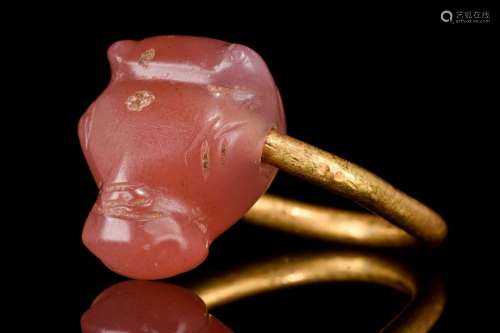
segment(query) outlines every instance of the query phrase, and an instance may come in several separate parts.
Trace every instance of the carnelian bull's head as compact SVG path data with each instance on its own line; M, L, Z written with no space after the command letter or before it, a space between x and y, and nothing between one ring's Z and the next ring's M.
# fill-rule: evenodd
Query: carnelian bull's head
M84 244L113 271L133 278L146 279L165 278L194 268L206 258L211 241L227 229L242 216L268 187L276 173L276 169L261 162L261 154L266 135L270 129L285 132L285 120L279 93L266 65L257 53L244 46L211 39L185 36L161 36L138 41L120 41L110 47L108 53L112 71L112 78L107 88L88 109L80 120L79 135L84 154L99 188L99 196L87 219L83 233Z

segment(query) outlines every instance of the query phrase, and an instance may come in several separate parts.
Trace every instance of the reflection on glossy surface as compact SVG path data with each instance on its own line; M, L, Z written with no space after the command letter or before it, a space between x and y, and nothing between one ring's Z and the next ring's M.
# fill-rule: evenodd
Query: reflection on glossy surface
M426 332L433 327L435 323L439 318L443 311L446 300L446 295L444 286L441 280L437 278L434 279L421 284L419 291L416 296L406 309L382 330L386 333L420 333Z
M84 244L112 270L129 277L141 279L157 279L175 275L197 266L206 256L210 242L240 218L266 189L276 173L276 168L260 162L266 134L272 127L284 133L285 124L281 99L268 68L258 54L244 46L206 38L179 36L160 36L137 41L123 41L113 44L107 52L113 73L110 84L80 119L79 130L81 146L100 191L99 197L86 222L83 233Z
M409 296L409 304L381 331L397 333L421 333L428 332L439 318L444 308L446 298L443 283L438 279L420 282L407 266L385 257L352 252L328 251L285 256L265 261L261 261L228 271L215 278L202 279L191 286L192 291L168 283L140 281L130 281L119 283L107 289L98 296L90 308L80 319L83 333L124 332L231 332L227 327L208 314L207 309L228 304L238 299L267 291L319 282L358 282L379 284L393 288ZM336 330L333 323L327 330Z
M202 298L209 308L226 304L238 299L267 291L311 283L353 281L381 284L395 289L409 295L410 300L409 305L382 331L387 332L406 332L419 333L428 332L440 316L443 310L445 302L445 294L443 285L438 280L430 282L430 287L423 283L418 281L414 274L405 266L391 259L369 254L334 251L328 251L281 257L267 261L246 265L232 271L228 271L216 278L202 280L191 287Z
M81 318L81 326L83 333L189 333L193 332L200 333L231 333L229 329L208 313L205 305L197 296L190 291L174 285L164 283L140 281L127 281L115 285L107 289L98 296L89 309Z

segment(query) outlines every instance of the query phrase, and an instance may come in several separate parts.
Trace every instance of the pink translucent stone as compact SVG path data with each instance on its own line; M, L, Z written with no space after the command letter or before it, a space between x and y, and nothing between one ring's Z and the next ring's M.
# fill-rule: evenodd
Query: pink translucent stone
M120 41L110 47L108 55L112 70L112 79L107 88L88 109L79 122L79 136L84 153L100 191L99 196L86 222L83 233L83 240L87 247L113 271L133 278L144 279L165 278L194 268L206 257L210 242L237 221L267 188L275 175L276 169L260 161L264 141L269 130L273 128L285 132L284 115L280 97L269 70L258 54L244 46L206 38L178 36L161 36L138 41Z
M81 320L82 333L99 333L110 332L130 333L141 332L176 333L180 332L187 333L231 333L232 331L219 321L208 313L205 304L193 293L188 290L169 284L145 281L127 281L115 285L107 289L99 295L93 303L90 309L83 314Z

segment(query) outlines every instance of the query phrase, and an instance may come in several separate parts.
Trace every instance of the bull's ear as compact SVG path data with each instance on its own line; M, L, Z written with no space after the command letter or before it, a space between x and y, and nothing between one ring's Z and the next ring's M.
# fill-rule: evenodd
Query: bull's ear
M108 49L107 54L110 65L114 69L123 61L126 55L132 48L136 42L132 40L124 40L113 43Z

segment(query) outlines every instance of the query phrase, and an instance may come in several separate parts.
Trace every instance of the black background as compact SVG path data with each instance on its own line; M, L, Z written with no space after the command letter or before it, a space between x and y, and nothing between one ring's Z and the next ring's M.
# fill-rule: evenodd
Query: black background
M498 150L496 142L498 102L492 103L498 95L497 53L496 12L488 6L440 7L379 7L298 9L300 14L288 14L288 6L272 13L267 7L254 8L256 13L228 6L216 16L199 8L183 9L153 9L153 5L141 4L124 12L98 16L99 8L77 15L78 8L71 9L72 15L42 17L41 23L24 37L38 50L37 59L44 74L36 89L47 101L42 108L30 109L34 118L29 124L42 130L20 164L32 171L35 163L44 184L38 188L37 195L44 208L36 211L36 223L45 232L43 242L36 250L44 257L39 260L31 260L35 277L48 281L43 291L50 295L38 299L54 330L78 331L80 316L101 291L123 278L109 271L83 247L80 236L84 221L98 193L80 149L76 132L77 122L87 107L103 90L110 78L105 49L113 42L122 39L138 39L161 34L200 35L244 44L256 50L267 63L281 92L285 107L289 134L364 166L438 211L449 223L449 236L440 248L416 253L398 250L386 253L409 263L424 278L442 276L448 289L448 304L433 332L450 332L459 329L484 330L495 308L493 268L498 217L493 215L496 183L494 156ZM219 309L213 313L236 332L251 332L276 330L294 332L373 332L381 327L404 306L406 298L393 291L375 286L350 283L302 287L252 298ZM194 271L168 281L182 285L199 277L217 273L225 268L292 251L341 247L284 235L238 223L212 245L209 259ZM280 172L269 191L306 201L358 210L353 204ZM449 25L439 21L441 10L454 9L490 9L492 24Z

